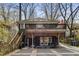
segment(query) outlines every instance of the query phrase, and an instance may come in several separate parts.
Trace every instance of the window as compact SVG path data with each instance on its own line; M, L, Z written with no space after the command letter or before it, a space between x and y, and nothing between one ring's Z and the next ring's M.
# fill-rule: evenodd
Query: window
M20 24L20 28L23 29L25 29L25 24Z

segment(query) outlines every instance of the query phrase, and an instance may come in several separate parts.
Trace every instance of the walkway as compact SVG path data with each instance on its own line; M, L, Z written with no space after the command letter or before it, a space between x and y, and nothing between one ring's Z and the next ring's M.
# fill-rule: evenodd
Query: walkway
M37 48L33 49L35 48L30 48L26 47L20 50L17 50L12 53L11 53L7 55L14 56L79 56L79 49L75 47L65 45L61 44L60 45L58 48Z

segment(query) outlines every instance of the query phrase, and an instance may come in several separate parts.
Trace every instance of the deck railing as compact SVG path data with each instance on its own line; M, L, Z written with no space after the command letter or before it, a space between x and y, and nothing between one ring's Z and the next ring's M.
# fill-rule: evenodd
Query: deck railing
M25 29L65 29L66 28L66 24L53 24L47 25L49 24L39 25L41 24L35 25L36 24L29 25L29 24L25 26Z

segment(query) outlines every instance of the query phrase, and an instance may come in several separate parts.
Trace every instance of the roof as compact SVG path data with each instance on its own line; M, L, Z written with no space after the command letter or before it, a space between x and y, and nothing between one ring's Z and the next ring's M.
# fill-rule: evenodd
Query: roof
M24 24L24 23L27 24L55 24L59 22L56 20L48 20L41 18L34 18L36 19L28 20L22 20L17 23Z

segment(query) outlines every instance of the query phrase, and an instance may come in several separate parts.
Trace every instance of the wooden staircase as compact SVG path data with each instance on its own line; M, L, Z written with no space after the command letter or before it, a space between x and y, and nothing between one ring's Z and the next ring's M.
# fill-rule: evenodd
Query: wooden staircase
M20 33L18 32L9 43L5 44L4 43L1 47L0 45L0 55L4 55L17 49L18 49L22 40L22 38L23 32Z

